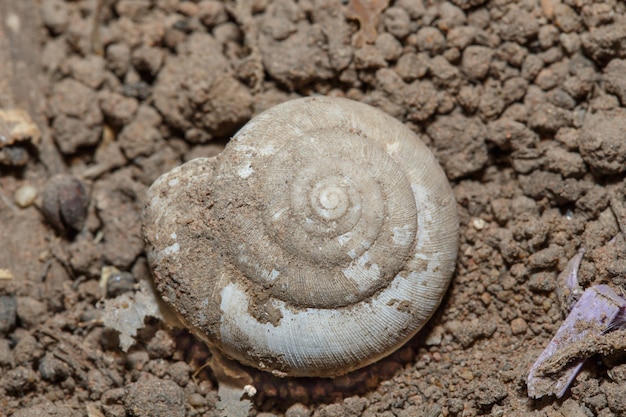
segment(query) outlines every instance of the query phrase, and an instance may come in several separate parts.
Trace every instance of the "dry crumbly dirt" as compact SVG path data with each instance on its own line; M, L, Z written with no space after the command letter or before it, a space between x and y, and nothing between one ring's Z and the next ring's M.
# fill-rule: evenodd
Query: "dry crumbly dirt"
M581 245L588 249L579 271L582 287L600 283L626 288L625 196L626 192L626 8L620 0L439 1L417 0L232 0L226 1L130 0L0 1L0 109L18 108L27 112L42 132L40 140L21 137L10 145L0 144L0 416L219 416L214 372L202 367L211 357L207 348L184 331L167 329L159 321L150 321L129 353L120 351L116 333L103 327L97 300L135 289L135 283L149 278L140 231L142 200L148 186L162 173L194 157L216 155L237 129L259 111L294 97L316 94L350 97L382 109L414 129L434 151L453 184L461 219L460 253L453 284L434 318L409 344L378 364L336 380L279 379L254 371L256 416L595 416L626 416L626 360L622 351L589 360L564 399L529 400L525 384L529 368L565 317L557 298L557 276ZM104 266L115 266L120 271L104 290L98 283ZM47 180L59 173L71 173L83 183L88 200L71 181ZM34 202L23 190L38 191Z

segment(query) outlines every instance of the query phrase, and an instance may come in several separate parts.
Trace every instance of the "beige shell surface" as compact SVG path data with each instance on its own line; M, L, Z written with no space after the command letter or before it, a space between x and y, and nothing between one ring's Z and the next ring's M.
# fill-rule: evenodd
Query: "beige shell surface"
M242 363L282 374L297 376L336 376L367 365L395 351L424 325L442 300L454 270L459 234L456 204L449 183L430 150L409 129L391 117L367 105L341 98L311 97L289 101L264 112L245 125L217 158L193 160L160 177L149 190L144 213L144 232L148 256L159 292L196 335Z

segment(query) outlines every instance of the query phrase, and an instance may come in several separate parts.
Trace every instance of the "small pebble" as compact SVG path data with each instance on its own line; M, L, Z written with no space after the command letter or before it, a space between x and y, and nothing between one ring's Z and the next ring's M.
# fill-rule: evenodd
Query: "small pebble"
M428 346L436 346L440 345L442 341L443 335L445 333L445 329L441 326L435 326L428 336L427 337L424 343Z
M31 297L17 297L17 303L16 312L22 326L22 327L27 328L34 326L46 318L47 310L46 304Z
M487 306L491 303L491 295L487 292L483 292L480 297L481 300L484 305Z
M132 291L135 287L136 282L133 274L125 271L121 271L114 267L110 266L104 266L101 270L100 286L106 289L106 294L110 297L115 297L129 291Z
M6 338L0 338L0 366L5 367L13 367L14 363L13 354L11 347L11 341Z
M486 223L483 219L479 218L475 218L472 222L472 226L477 230L482 230L486 227Z
M528 261L529 266L533 268L548 268L553 267L557 264L560 257L564 256L564 252L563 248L557 245L550 245L549 247L536 252L529 256Z
M545 291L543 292L553 291L556 287L557 280L555 274L551 272L547 271L540 271L531 275L529 281L529 288L534 291Z
M136 382L126 385L125 390L125 395L123 401L127 413L136 417L184 417L186 413L185 396L183 389L175 383L171 381L163 380L145 374Z
M69 365L62 361L56 358L51 354L47 352L41 360L39 364L38 370L41 376L44 380L52 382L56 382L64 380L69 376L70 372Z
M6 372L3 382L4 382L3 387L7 392L22 396L25 391L30 391L36 386L37 378L37 374L32 370L23 366L19 366Z
M37 196L37 190L34 186L30 185L24 185L16 190L14 194L14 200L20 208L25 208L33 204Z
M81 182L74 176L67 174L60 174L52 177L45 185L42 194L42 204L41 211L46 219L59 233L76 232L81 230L85 222L89 197L85 188Z
M136 282L133 275L128 272L120 272L111 275L107 281L107 295L114 297L123 293L133 290Z
M528 327L528 325L524 319L522 318L517 318L511 321L511 330L514 335L519 335L525 333Z
M172 380L178 384L179 386L184 387L189 383L191 371L190 367L185 361L179 361L174 363L169 367L168 372Z
M311 415L311 411L304 405L300 403L296 403L291 406L287 409L285 413L285 417L310 417Z
M166 358L171 357L174 352L176 346L175 341L172 337L170 333L162 330L158 330L155 334L153 338L146 344L146 349L151 358Z
M460 373L461 378L467 381L472 381L474 378L474 374L469 370L467 370Z
M254 386L250 385L245 385L243 389L244 394L248 396L248 397L252 397L256 395L257 391L257 390Z
M69 18L69 12L68 7L62 0L48 0L41 3L41 15L44 23L53 34L56 35L60 34L65 31L68 26Z
M13 329L16 323L16 317L17 304L16 300L14 296L0 296L0 335L8 333L9 331Z
M188 395L187 400L189 404L190 405L195 408L198 408L206 406L207 402L205 398L201 394L195 393L191 393L193 394Z
M149 356L147 352L143 350L132 352L127 355L127 367L132 370L137 370L141 371L146 364L150 360Z
M30 367L32 362L43 356L43 349L41 345L29 330L19 327L17 327L11 336L17 340L13 348L13 360L18 364L28 364Z

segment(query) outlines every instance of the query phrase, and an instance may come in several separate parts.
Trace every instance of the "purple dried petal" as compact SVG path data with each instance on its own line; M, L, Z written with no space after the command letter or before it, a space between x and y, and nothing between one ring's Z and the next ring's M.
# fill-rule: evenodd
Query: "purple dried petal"
M531 368L527 381L528 395L534 398L538 398L548 395L555 395L559 398L563 396L584 363L587 357L582 357L572 362L557 372L551 375L543 375L538 371L546 362L561 351L586 337L599 336L611 327L614 321L626 307L626 300L616 293L606 285L598 285L589 288L585 291L579 301L575 304L570 313L549 344Z
M571 307L579 298L583 292L583 290L578 281L578 273L581 262L586 251L585 248L581 247L573 258L570 259L566 267L559 275L557 279L557 296L564 311L568 311Z

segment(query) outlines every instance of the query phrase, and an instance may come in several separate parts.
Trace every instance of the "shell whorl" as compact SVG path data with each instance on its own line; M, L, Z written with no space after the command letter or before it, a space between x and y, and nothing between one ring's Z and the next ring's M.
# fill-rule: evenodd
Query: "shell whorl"
M421 328L438 306L449 283L456 259L458 232L456 204L446 177L432 154L413 132L391 117L367 105L340 98L316 97L291 100L262 113L241 129L218 158L193 160L160 177L149 191L144 216L144 231L149 259L160 292L196 334L241 362L260 368L298 376L334 376L367 365L394 351Z

